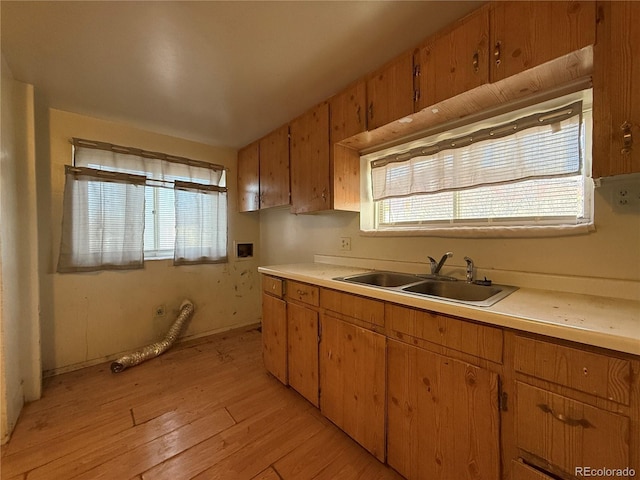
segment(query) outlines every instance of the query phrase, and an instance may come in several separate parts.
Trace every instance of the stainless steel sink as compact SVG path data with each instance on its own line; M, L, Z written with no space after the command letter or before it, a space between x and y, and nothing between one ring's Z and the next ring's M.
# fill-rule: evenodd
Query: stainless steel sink
M372 286L387 287L395 287L404 286L418 282L422 280L421 278L415 275L393 272L376 271L372 272L344 277L339 278L339 280Z
M517 287L501 285L492 285L488 286L465 282L448 277L438 277L426 278L422 276L395 272L373 271L365 273L335 278L337 280L365 285L406 294L421 296L471 305L485 307L491 306L515 291Z
M410 293L434 297L440 297L455 301L482 306L488 306L492 305L516 290L516 287L498 285L484 286L460 281L456 282L428 281L402 287L402 291Z

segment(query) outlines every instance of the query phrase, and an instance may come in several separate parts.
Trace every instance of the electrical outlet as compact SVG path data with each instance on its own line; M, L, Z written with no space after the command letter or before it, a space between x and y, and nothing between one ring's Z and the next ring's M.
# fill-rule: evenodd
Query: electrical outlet
M621 185L616 188L614 192L616 206L617 205L621 207L630 206L635 206L640 205L640 188L635 185L630 184L628 185Z
M340 250L345 251L350 251L351 249L351 238L349 237L340 237Z
M166 309L165 305L159 305L154 308L154 317L164 317L166 313Z

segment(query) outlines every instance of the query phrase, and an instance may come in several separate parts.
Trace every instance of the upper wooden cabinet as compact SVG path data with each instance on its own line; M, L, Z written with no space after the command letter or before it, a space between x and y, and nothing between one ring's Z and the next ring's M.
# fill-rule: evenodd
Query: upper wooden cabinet
M238 196L238 210L241 212L255 211L259 209L260 182L259 177L259 146L258 142L255 142L245 147L238 152L237 186Z
M491 22L491 68L490 77L492 82L498 81L595 43L596 4L592 1L500 1L493 3Z
M413 80L414 70L414 56L412 51L405 53L388 64L370 75L367 80L367 97L368 101L367 114L368 129L372 130L412 114L414 110L414 84Z
M290 204L289 144L289 127L286 125L238 151L238 174L237 178L238 198L238 211L244 212Z
M290 146L291 176L291 213L308 213L332 209L352 211L359 211L359 194L360 180L359 155L357 151L338 145L330 149L329 128L329 104L325 102L299 117L290 124L291 141Z
M360 81L333 97L329 100L330 116L330 143L334 144L366 130L367 105L366 104L366 82Z
M420 48L419 59L419 94L417 100L417 111L489 82L489 11L486 7L478 10L459 22L449 31L437 36Z
M640 61L638 57L640 50L640 2L605 2L598 2L597 43L594 50L593 103L593 178L598 177L640 172L640 95L637 90L640 83Z
M291 122L290 126L291 140L290 146L292 203L291 212L296 213L304 213L330 209L330 161L329 138L329 107L327 103L323 103Z
M288 205L290 201L289 141L289 126L285 125L264 137L259 143L260 157L260 208L268 208L277 206Z

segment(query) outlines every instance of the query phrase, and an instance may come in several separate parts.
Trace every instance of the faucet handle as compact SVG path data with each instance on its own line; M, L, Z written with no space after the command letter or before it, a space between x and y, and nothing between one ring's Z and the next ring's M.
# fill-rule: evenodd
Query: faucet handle
M466 280L468 283L472 283L474 279L474 263L473 261L470 257L466 256L464 258L467 264L466 271Z
M437 263L435 259L433 257L429 256L428 257L430 264L431 274L434 275L437 267Z

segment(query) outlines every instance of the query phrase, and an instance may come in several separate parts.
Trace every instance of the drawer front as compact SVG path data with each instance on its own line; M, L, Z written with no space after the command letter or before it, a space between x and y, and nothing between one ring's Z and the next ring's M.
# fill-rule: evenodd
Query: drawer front
M319 306L319 288L312 285L287 280L286 289L287 298L292 299L314 306Z
M385 310L385 320L392 330L409 335L459 351L498 363L502 363L503 349L503 333L500 329L481 325L454 318L436 314L431 312L412 309L392 304L387 304Z
M569 387L580 391L628 405L631 385L631 365L629 361L524 337L516 336L515 365L516 371L538 378Z
M384 327L384 303L380 301L327 289L321 289L320 304L322 308L375 325Z
M516 439L517 445L523 456L528 453L571 475L576 475L576 468L606 469L624 469L630 466L629 443L629 418L578 402L517 381Z
M512 480L554 480L553 478L519 461L513 460L512 463Z
M282 279L265 275L262 275L262 284L263 292L270 294L279 298L282 298L284 293L284 282Z

